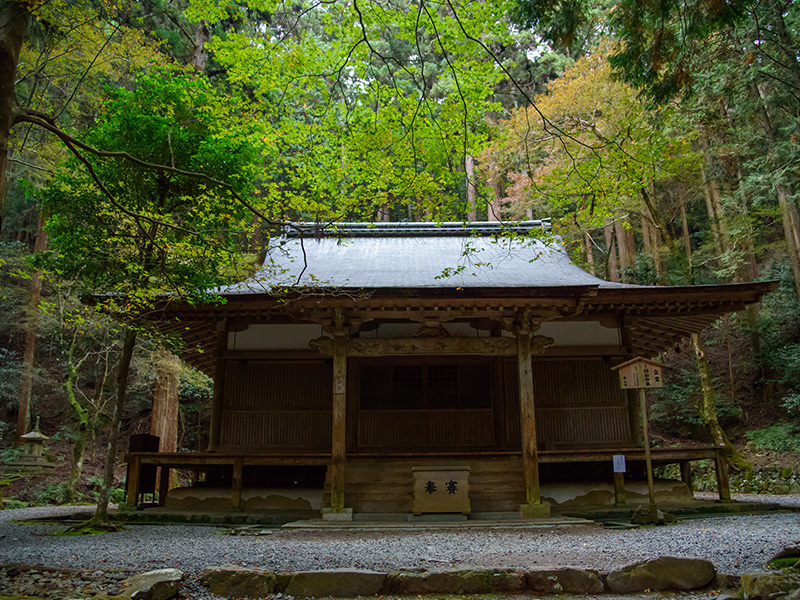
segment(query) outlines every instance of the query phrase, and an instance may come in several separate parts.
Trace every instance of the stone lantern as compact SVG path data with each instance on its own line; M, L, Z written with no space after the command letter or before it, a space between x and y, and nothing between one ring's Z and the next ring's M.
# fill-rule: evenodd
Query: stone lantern
M6 467L6 472L11 473L37 473L55 469L55 463L50 460L45 454L44 442L49 439L47 436L43 435L39 429L39 419L37 418L34 429L26 434L20 436L22 443L22 454L12 461L7 462Z

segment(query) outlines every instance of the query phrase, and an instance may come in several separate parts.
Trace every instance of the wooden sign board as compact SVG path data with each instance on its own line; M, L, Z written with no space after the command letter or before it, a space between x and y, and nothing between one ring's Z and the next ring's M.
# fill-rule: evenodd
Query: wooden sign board
M622 389L637 389L660 388L664 386L663 373L664 365L648 359L638 357L614 367L611 369L619 371L620 383Z
M425 513L456 513L469 514L471 510L469 495L469 467L445 467L441 468L425 467L416 467L412 469L413 475L413 491L414 497L413 512L416 516Z

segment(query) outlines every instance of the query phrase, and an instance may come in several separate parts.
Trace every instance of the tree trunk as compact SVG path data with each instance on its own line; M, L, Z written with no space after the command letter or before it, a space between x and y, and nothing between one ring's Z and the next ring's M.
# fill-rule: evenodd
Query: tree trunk
M703 344L699 334L693 333L691 337L697 361L701 384L702 397L699 407L699 411L701 418L713 440L715 445L729 447L732 452L729 458L731 466L738 471L748 467L745 459L731 444L718 419L716 403L716 394L714 388L709 364L706 357Z
M618 218L615 223L616 245L618 249L619 257L619 265L620 277L623 282L629 282L631 278L631 274L635 267L635 244L632 243L631 236L632 231L626 226L627 218Z
M722 218L717 209L722 205L721 197L718 184L711 173L713 166L713 158L711 155L707 138L704 134L700 139L705 165L702 169L704 191L707 211L710 221L712 234L718 256L721 258L727 250L727 246L722 225Z
M389 208L386 204L381 204L377 211L376 216L376 221L383 222L387 222L391 221L391 216Z
M726 314L723 318L724 329L728 363L728 371L730 390L731 401L735 406L737 403L737 389L733 358L733 351L730 332L731 324L730 322L731 318L730 314Z
M39 305L41 296L43 273L37 270L32 278L28 306L27 321L25 331L25 341L20 385L15 445L19 447L22 443L21 436L26 434L30 426L30 405L32 396L35 352L39 315ZM44 216L40 214L37 226L37 235L33 253L43 252L46 248L47 242L47 235L43 228L45 220Z
M117 388L110 426L110 431L102 484L98 497L97 506L93 517L85 522L70 528L71 532L94 528L110 530L116 530L116 526L110 521L108 514L108 505L114 480L122 422L122 414L124 409L127 392L127 385L131 359L136 341L137 333L135 329L126 328L117 374Z
M606 220L604 231L607 255L607 276L609 281L615 282L619 282L619 271L617 257L617 251L615 243L614 226L610 220Z
M794 278L796 295L800 298L800 215L796 205L791 198L785 186L781 182L777 186L776 193L781 210L782 220L790 265ZM772 148L773 156L776 143L774 126L767 110L766 100L762 89L754 86L750 89L758 105L758 113L768 141Z
M476 191L475 182L474 159L473 155L467 154L465 158L466 186L467 208L467 221L472 222L477 221Z
M161 348L157 354L155 365L156 374L153 389L153 399L150 428L150 434L154 435L159 437L159 452L176 452L177 448L178 418L178 395L180 360L177 356ZM177 475L173 470L173 480L170 486L172 488L177 479Z
M595 275L593 240L589 231L584 233L585 256L587 265L587 269L590 274Z
M207 23L203 21L197 23L197 27L195 32L194 49L192 60L192 65L199 74L204 71L208 58L207 44L211 41L211 34Z
M264 232L262 219L258 215L253 215L251 221L253 229L252 230L252 234L249 239L249 251L258 255L261 257L265 256L266 252L266 246L264 236Z
M777 194L782 214L782 218L790 265L794 279L796 295L800 298L800 234L797 233L800 228L800 221L797 208L789 197L785 187L781 186L777 189Z
M692 258L691 239L688 224L688 219L686 211L686 206L681 197L680 207L682 222L682 237L686 252L687 264L687 284L693 284L693 277L694 273L693 269Z
M679 256L680 253L675 240L672 235L662 214L658 212L650 194L645 186L639 189L644 205L650 218L655 230L654 236L655 246L659 245L658 239L662 240L670 253L674 256Z
M29 13L22 3L6 0L0 3L0 233L2 229L2 216L7 187L6 173L8 160L8 147L13 119L15 98L14 93L18 60L26 34L29 18Z
M493 191L493 199L488 208L488 213L487 220L495 222L502 220L501 215L501 206L504 195L503 184L501 176L495 167L489 183Z
M75 389L78 373L78 366L73 362L74 342L68 351L67 360L68 374L65 387L68 403L72 409L75 422L75 442L73 447L72 460L64 497L65 503L72 504L78 501L77 490L80 480L84 461L89 415L88 410L80 404L75 394Z
M661 245L659 241L658 229L654 226L650 212L646 205L642 205L642 231L645 251L652 259L656 275L656 279L659 284L664 283L665 267L661 254Z
M65 493L65 502L69 504L73 504L79 501L77 490L80 482L85 456L85 452L87 436L87 425L86 421L80 421L77 426L72 456L72 462L67 482L67 487Z

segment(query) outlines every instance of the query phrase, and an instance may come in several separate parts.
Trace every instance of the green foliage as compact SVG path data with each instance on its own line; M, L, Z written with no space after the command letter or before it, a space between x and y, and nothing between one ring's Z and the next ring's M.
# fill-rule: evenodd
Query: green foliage
M97 496L102 485L102 477L96 476L88 477L87 484L91 491L93 501L97 501ZM124 501L126 491L123 487L113 486L109 495L109 502L118 504Z
M775 558L767 562L765 566L769 569L774 570L787 570L798 571L798 562L800 562L800 557L796 556L786 556L788 557Z
M755 430L746 432L745 435L750 443L756 450L777 452L796 451L800 448L800 435L795 424L791 423L780 423Z
M0 403L4 411L8 412L16 407L18 403L18 396L17 398L21 369L21 361L16 353L9 349L4 348L0 348ZM0 420L0 446L14 430L14 424Z
M202 449L202 439L207 425L211 401L214 391L214 380L198 370L183 364L180 372L178 392L179 396L180 426L178 440L182 450Z
M699 375L695 372L680 369L671 371L664 387L654 391L650 404L650 420L660 429L669 433L695 439L704 437L705 427L698 408L702 393L700 383ZM727 398L719 398L717 402L717 412L720 423L724 425L736 422L741 414L741 409L733 404Z
M781 405L787 412L792 418L800 419L800 393L790 393L783 398Z
M612 64L623 73L627 80L643 88L656 102L663 102L690 85L696 68L704 59L703 46L707 44L712 33L743 21L752 3L742 0L712 4L696 0L685 2L664 2L657 0L623 0L616 5L610 19L610 27L622 41L622 48L611 60Z
M185 367L181 369L178 392L181 403L192 403L196 404L210 400L213 395L214 384L213 379L209 377L200 371L189 367Z
M20 447L9 447L0 451L0 463L5 463L12 462L20 458L24 450Z
M643 252L637 253L635 266L629 274L626 280L635 282L640 285L658 285L659 280L652 257Z
M703 425L697 406L697 402L701 392L698 374L683 370L671 372L664 387L655 391L650 406L650 420L659 427L669 431L677 432L690 437L698 435L702 431Z
M612 8L608 3L588 0L518 0L510 11L511 19L520 26L533 28L544 39L558 48L567 48L576 59L582 56L596 41L605 21L604 13Z
M19 176L9 184L9 188L3 208L3 228L2 233L4 237L8 237L13 233L19 239L30 239L34 237L37 229L38 209L36 202L36 195L37 189L33 182L27 180L23 176ZM13 254L13 249L6 248L0 251L0 267L4 257L9 254L9 249ZM25 244L6 241L6 243L27 250ZM4 243L1 238L0 243Z
M797 414L797 397L800 393L800 301L795 294L790 272L786 265L776 264L772 274L780 280L780 288L765 299L760 316L760 328L762 343L760 359L770 374L780 385L783 391L785 408L792 414Z
M40 488L33 490L33 500L35 504L42 505L60 505L65 501L67 485L64 481L49 480L45 485Z
M5 332L15 331L20 324L25 321L25 310L27 302L27 293L28 283L31 273L27 260L30 253L26 245L18 242L0 242L0 307L0 331Z
M71 171L62 171L45 192L45 204L51 215L47 225L52 244L58 251L49 254L49 266L62 276L80 277L87 290L122 293L128 309L146 310L153 295L179 292L188 296L225 282L240 272L238 255L243 235L250 229L251 215L238 196L250 190L255 149L249 137L249 127L235 102L217 96L203 79L171 67L141 75L134 90L114 89L101 117L84 139L88 144L132 155L136 160L167 167L157 168L119 158L91 158L92 173L76 163ZM108 297L108 303L123 303L123 296Z
M511 90L498 63L513 69L518 57L527 60L505 18L506 3L449 3L445 6L373 0L356 5L340 1L308 7L300 12L280 2L193 2L188 15L216 26L226 21L236 22L236 28L214 36L211 46L215 60L225 68L233 88L243 87L258 102L266 145L261 193L266 213L279 219L327 220L372 220L379 208L400 219L461 219L467 215L464 165L465 155L477 153L488 137L486 114L502 110L498 94L514 93L507 103L515 105L518 89Z

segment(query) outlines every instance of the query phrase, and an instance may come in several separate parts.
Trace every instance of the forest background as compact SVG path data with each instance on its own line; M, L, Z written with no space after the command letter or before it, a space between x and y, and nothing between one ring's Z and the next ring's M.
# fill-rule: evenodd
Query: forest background
M118 480L117 438L166 426L158 415L165 403L179 414L173 430L157 430L182 450L204 450L212 381L176 358L177 343L147 330L145 317L157 295L171 292L200 302L214 285L246 277L263 258L272 238L286 222L509 220L549 218L579 265L605 279L650 285L695 284L779 279L781 287L747 312L728 317L661 359L671 366L668 387L649 399L656 444L734 441L740 491L762 489L754 473L782 467L770 491L794 491L800 472L800 143L800 5L789 0L660 2L653 0L500 0L492 2L445 0L140 0L5 1L0 9L0 440L4 462L14 458L17 438L39 420L57 459L57 473L10 485L4 494L15 501L64 502L113 498ZM80 300L100 291L108 296L92 305Z

